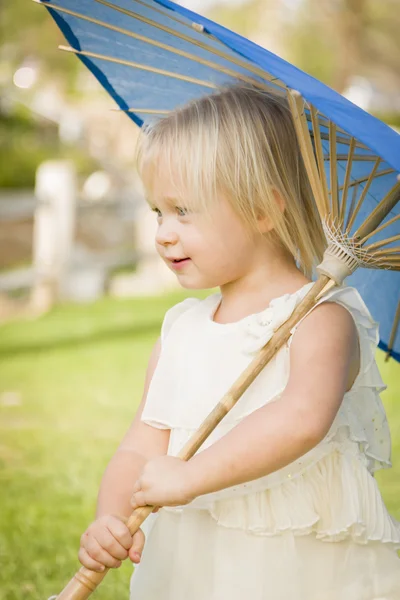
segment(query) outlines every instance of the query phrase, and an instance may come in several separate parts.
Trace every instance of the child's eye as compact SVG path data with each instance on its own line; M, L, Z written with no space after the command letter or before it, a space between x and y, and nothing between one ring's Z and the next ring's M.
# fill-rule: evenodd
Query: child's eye
M184 208L180 207L176 207L176 210L179 216L186 216L188 214L188 210Z
M158 218L161 218L162 214L160 210L158 208L154 207L150 210L155 213Z

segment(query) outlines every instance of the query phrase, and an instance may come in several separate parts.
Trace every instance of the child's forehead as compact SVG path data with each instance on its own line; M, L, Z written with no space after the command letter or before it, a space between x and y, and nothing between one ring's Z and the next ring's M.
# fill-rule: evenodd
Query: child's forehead
M185 194L182 193L182 182L180 177L177 177L177 172L172 172L160 161L156 164L152 165L153 168L146 171L144 180L146 191L146 195L148 202L155 204L176 205L177 202L181 202Z

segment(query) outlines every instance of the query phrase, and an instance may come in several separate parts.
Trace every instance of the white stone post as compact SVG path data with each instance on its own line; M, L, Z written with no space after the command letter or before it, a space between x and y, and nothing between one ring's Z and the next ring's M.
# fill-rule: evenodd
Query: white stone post
M35 211L33 242L33 264L35 272L35 281L31 297L32 309L40 311L48 310L59 297L63 278L66 274L73 244L75 224L76 196L76 177L74 165L71 161L46 161L39 166L36 175L35 193L37 200L37 207Z

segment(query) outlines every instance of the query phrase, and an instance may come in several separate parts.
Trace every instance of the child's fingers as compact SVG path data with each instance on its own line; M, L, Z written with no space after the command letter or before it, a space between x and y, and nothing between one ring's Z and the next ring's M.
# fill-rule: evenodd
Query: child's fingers
M106 550L102 547L96 539L91 538L87 544L85 549L90 557L94 560L103 565L110 568L118 568L122 564L120 559L114 557ZM121 546L120 549L126 552Z
M115 539L128 551L132 545L132 537L126 524L128 519L124 517L117 517L111 521L108 525L108 529Z
M139 529L133 536L133 541L132 546L129 551L129 557L132 562L136 563L140 562L140 560L143 549L145 542L145 536L142 530L143 529Z
M78 554L78 558L82 565L87 568L94 571L101 572L105 570L104 565L93 559L88 553L84 547L80 547Z
M136 507L146 506L147 504L145 498L144 492L140 490L132 495L131 500L131 505L133 509L138 508Z
M107 527L97 533L95 540L101 549L105 550L111 557L119 560L123 560L127 558L128 554L128 550L124 548L116 537L112 533ZM87 547L87 548L91 555L91 547Z
M132 489L132 493L135 493L141 489L141 482L139 478L135 483Z

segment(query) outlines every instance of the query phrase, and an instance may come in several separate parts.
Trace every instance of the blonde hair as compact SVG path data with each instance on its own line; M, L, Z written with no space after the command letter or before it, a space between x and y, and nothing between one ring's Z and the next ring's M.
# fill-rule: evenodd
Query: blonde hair
M219 87L215 93L195 99L171 112L168 116L142 129L137 146L136 162L139 174L149 195L160 165L166 167L177 195L185 208L209 209L222 192L247 227L256 231L259 215L267 215L272 221L274 228L270 233L293 257L305 275L311 276L313 267L320 262L326 243L320 219L315 205L300 151L289 107L285 98L248 84L235 83ZM277 202L276 191L285 202L284 214Z

